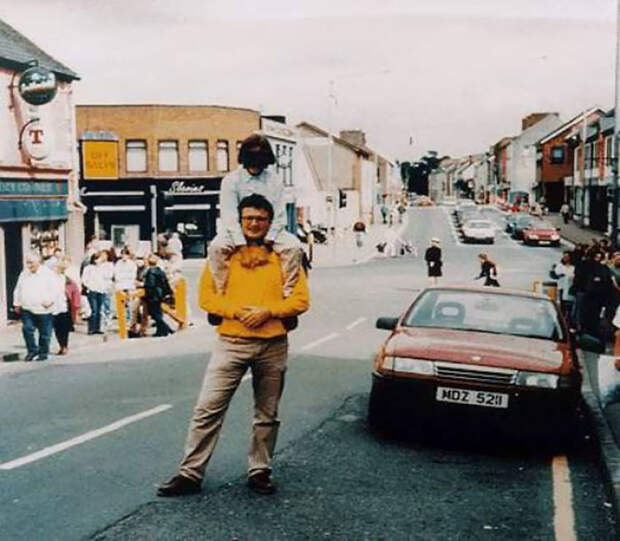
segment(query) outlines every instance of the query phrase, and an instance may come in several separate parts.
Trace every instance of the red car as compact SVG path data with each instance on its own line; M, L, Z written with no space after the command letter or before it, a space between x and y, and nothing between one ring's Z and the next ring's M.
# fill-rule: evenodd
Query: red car
M563 431L570 433L580 402L581 375L573 341L558 309L551 299L527 292L494 288L466 287L434 287L423 290L406 312L398 318L378 318L376 327L392 331L375 356L369 407L369 425L375 429L392 428L420 430L441 427L446 431L468 427L478 430L489 427L514 434L513 421L520 427L519 434L527 429L547 437Z
M541 220L533 220L523 231L523 242L527 245L548 245L559 246L560 242L560 237L558 233L558 229L549 223Z

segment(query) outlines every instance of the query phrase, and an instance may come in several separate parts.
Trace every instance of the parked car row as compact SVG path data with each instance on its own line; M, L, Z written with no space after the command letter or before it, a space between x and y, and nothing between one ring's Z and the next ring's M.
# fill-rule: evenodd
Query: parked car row
M509 215L506 219L506 224L505 231L510 234L513 239L518 240L522 240L525 245L546 245L559 246L560 240L559 229L546 221L527 213L515 213Z
M473 200L466 199L458 202L454 208L453 217L457 230L460 232L463 242L495 243L496 228L493 222L485 218L479 208Z

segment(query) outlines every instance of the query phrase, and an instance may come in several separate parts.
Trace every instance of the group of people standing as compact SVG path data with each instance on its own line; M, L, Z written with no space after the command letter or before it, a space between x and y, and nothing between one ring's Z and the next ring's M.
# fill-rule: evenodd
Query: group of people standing
M613 324L616 313L620 304L620 252L611 253L607 239L600 241L594 240L589 244L579 244L572 250L564 251L561 260L553 266L550 276L558 281L558 296L564 316L577 331L588 334L603 340L611 339L613 328L618 326Z

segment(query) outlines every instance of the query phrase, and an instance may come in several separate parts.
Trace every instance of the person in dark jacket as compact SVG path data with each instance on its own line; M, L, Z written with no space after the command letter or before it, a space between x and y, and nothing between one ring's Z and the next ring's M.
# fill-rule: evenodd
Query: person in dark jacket
M487 254L481 252L478 256L481 264L481 269L480 274L475 278L478 279L485 278L484 286L501 287L497 279L497 268L495 263L489 259Z
M431 238L431 246L427 248L425 255L425 259L427 266L429 280L431 285L437 285L438 281L438 278L442 276L442 252L440 246L440 240L436 237Z
M158 258L156 254L150 254L147 259L148 266L144 274L144 279L145 299L149 315L152 317L156 324L156 337L166 336L174 332L167 324L164 320L161 305L164 299L172 295L172 291L164 272L158 265Z
M612 294L613 288L612 278L610 269L602 263L604 255L601 251L592 251L590 257L589 271L586 276L582 312L582 327L584 332L595 337L600 337L601 331L600 325L601 321L601 311L608 301Z

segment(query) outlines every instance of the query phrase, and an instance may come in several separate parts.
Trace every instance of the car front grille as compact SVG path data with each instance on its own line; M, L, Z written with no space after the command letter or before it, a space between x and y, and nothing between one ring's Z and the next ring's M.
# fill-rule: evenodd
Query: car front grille
M466 382L501 385L511 385L515 384L517 376L517 370L483 366L437 361L435 364L435 375L445 380L464 381Z

